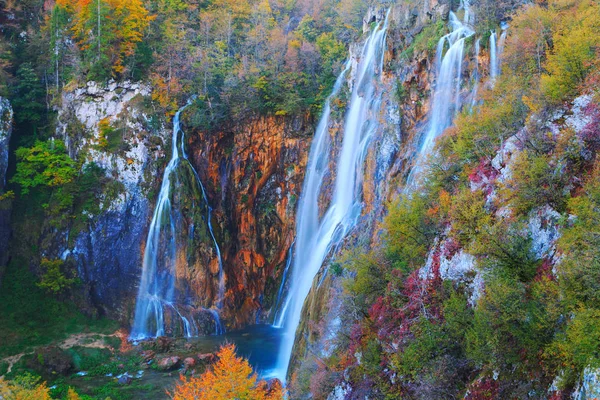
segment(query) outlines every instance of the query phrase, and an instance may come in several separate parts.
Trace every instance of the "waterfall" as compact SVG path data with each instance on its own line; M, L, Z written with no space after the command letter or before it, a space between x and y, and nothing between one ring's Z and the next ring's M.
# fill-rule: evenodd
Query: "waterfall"
M281 328L283 324L283 319L287 310L287 306L289 305L289 298L288 296L282 306L281 303L286 285L288 281L287 277L290 267L292 263L293 255L293 249L295 244L295 240L291 245L289 249L281 284L278 293L274 308L276 311L273 326L277 328Z
M497 51L498 50L496 42L496 32L492 30L489 41L490 55L490 77L493 81L498 75L499 66L498 62Z
M501 58L503 51L505 42L507 36L508 24L503 22L501 26L502 32L499 41L497 38L496 31L492 31L491 33L489 46L490 50L490 76L492 84L496 78L500 75L500 70Z
M477 98L479 87L479 81L480 77L479 68L479 59L481 48L480 43L480 39L477 39L475 43L475 68L473 74L473 82L474 80L471 96L471 104L470 106L471 110L474 108L477 102Z
M140 285L135 310L134 322L131 335L132 340L166 335L167 317L171 318L171 326L176 322L181 328L182 334L186 337L198 336L199 331L193 316L194 308L184 303L176 289L176 280L178 252L182 251L182 232L188 232L186 239L193 239L195 232L194 217L200 217L203 208L198 203L207 201L206 193L197 173L189 161L185 152L184 134L180 126L180 115L190 103L177 112L173 120L172 156L165 169L160 191L146 241ZM211 209L208 205L206 218L209 232L216 250L219 263L219 293L216 307L221 308L224 289L224 276L220 251L212 230L211 221ZM217 333L223 332L216 310L208 310L213 314ZM187 216L182 214L178 203L190 202ZM192 221L186 229L183 222L186 218Z
M418 150L415 163L408 177L405 192L410 193L419 186L422 173L427 160L433 149L436 138L450 126L454 117L461 110L461 102L460 93L462 78L462 64L464 53L465 39L475 34L470 25L469 3L465 1L463 5L466 13L462 23L454 13L450 12L450 24L451 32L440 39L437 46L437 53L436 72L437 80L432 98L432 105L429 117L429 124ZM449 47L444 55L445 44Z
M387 16L384 22L377 25L366 40L359 61L351 67L355 73L355 79L344 125L343 138L334 174L335 180L332 196L328 208L321 219L319 219L319 202L324 177L329 174L329 155L331 151L329 130L330 114L330 102L326 102L322 116L317 128L311 147L306 175L297 215L296 230L296 239L290 287L276 324L283 327L284 335L278 357L278 361L275 375L284 381L287 373L295 339L296 330L300 322L303 305L310 291L314 279L331 249L339 243L354 225L361 212L362 207L360 196L362 191L363 163L369 143L378 126L377 114L381 103L381 94L376 92L376 84L383 68L383 60L388 22ZM338 93L351 65L349 61L345 69L338 78L330 98Z

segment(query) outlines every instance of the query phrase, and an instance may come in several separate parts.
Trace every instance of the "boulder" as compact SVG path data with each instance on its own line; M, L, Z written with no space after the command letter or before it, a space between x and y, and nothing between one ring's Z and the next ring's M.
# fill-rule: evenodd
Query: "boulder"
M124 374L117 376L117 380L118 384L123 385L128 385L132 383L133 377L127 373L124 373Z
M156 355L156 354L154 351L150 350L145 350L140 353L140 354L143 358L146 363L147 363L154 359Z
M165 336L160 336L162 337L158 337L154 343L154 347L156 351L162 353L167 352L172 349L172 348L174 344L173 339Z
M177 356L169 356L171 357L166 357L162 358L157 361L157 368L162 371L169 371L177 368L180 364L181 363L181 359Z
M211 363L215 361L216 359L216 355L212 353L207 353L203 354L198 354L198 360L201 362L207 363Z
M50 347L39 348L34 354L32 359L27 364L28 367L39 372L53 374L60 374L64 375L70 372L74 366L72 358L68 353L56 346L48 346Z
M196 360L195 359L191 357L188 357L183 360L183 362L184 368L187 370L194 368L196 364Z

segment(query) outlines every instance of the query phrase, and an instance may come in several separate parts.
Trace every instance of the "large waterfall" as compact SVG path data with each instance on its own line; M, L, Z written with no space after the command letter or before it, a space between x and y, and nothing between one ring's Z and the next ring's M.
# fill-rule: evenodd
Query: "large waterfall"
M189 304L185 294L176 289L176 278L181 269L186 269L189 257L187 251L194 248L194 241L199 235L196 224L205 220L219 262L218 285L216 308L220 308L223 298L225 280L219 247L213 233L211 223L211 208L206 204L207 200L203 185L185 153L184 134L180 126L180 116L187 105L176 113L173 120L172 155L164 173L160 191L149 230L144 254L141 280L136 304L134 321L131 338L136 339L161 336L167 334L177 334L187 337L197 336L200 332L193 316L197 309ZM221 333L220 323L217 310L207 310L212 313L215 319L215 333Z
M331 249L339 243L354 225L361 212L361 199L363 172L363 163L369 143L378 126L377 116L381 101L381 93L375 89L382 71L387 29L387 16L385 21L377 25L370 34L365 43L358 63L352 66L355 79L343 129L343 138L335 170L331 172L329 156L331 149L329 129L330 119L330 103L326 103L311 146L308 167L297 215L296 234L291 281L287 296L277 317L276 323L284 329L284 334L275 373L280 379L285 380L294 344L296 331L300 321L303 305L310 291L314 279ZM335 181L329 206L323 216L319 219L319 203L324 177L330 173L334 174ZM335 96L339 91L350 67L350 62L338 78L331 96Z
M463 4L464 16L462 23L454 13L450 11L450 24L451 32L440 39L437 46L436 72L437 80L434 90L428 128L423 138L416 156L416 160L407 180L405 192L409 193L419 186L423 170L432 151L437 137L452 124L453 119L462 107L460 94L462 78L462 65L464 56L465 40L475 33L471 26L471 16L468 3L466 0ZM445 54L446 44L449 47Z

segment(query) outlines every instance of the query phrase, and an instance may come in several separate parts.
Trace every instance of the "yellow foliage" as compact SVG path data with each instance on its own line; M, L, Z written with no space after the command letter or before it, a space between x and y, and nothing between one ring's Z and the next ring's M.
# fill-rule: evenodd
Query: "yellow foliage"
M269 390L265 381L257 381L257 377L246 359L236 356L235 346L230 344L221 347L217 354L218 360L211 368L198 378L193 377L189 378L181 376L181 384L176 387L173 393L168 393L173 400L228 400L233 399L246 400L275 400L284 398L284 391L281 385L275 385Z
M0 378L0 399L9 400L52 400L45 382L38 385L24 385L11 381L6 381L2 378ZM71 400L77 400L76 399L69 399Z

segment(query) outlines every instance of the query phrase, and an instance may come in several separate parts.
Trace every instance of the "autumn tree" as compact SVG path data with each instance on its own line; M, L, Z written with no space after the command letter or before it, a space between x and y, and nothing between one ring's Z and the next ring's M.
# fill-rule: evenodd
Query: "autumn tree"
M113 76L123 76L126 71L126 62L134 56L138 45L141 41L145 32L153 18L140 0L57 0L56 7L61 7L72 16L71 31L84 58L84 62L88 67L89 78L101 80Z
M236 356L235 345L229 344L221 347L217 354L218 359L213 366L198 378L193 377L189 378L181 376L181 382L169 396L174 400L225 400L236 399L243 400L275 400L284 398L284 390L278 382L268 389L266 381L257 381L257 376L246 359Z
M44 381L40 383L40 378L25 372L25 374L21 375L12 381L7 381L0 377L0 399L11 400L24 400L28 399L43 400L51 400L49 389Z

